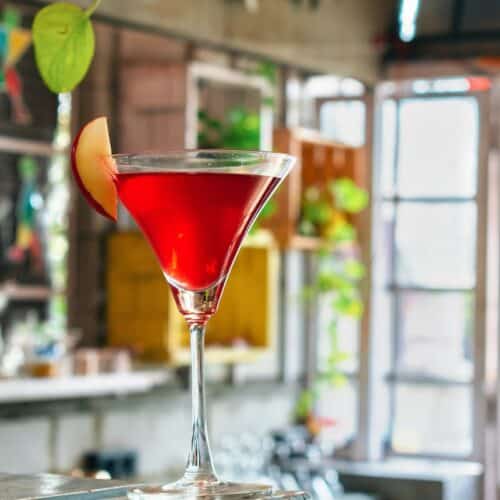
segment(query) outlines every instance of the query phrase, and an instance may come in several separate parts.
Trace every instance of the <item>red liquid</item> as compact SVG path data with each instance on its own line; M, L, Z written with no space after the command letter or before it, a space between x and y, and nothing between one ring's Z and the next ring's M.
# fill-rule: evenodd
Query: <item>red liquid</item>
M161 173L134 173L118 175L117 186L120 198L149 240L168 279L184 289L197 291L206 289L221 281L226 277L249 226L280 180L274 177L246 174L165 172Z

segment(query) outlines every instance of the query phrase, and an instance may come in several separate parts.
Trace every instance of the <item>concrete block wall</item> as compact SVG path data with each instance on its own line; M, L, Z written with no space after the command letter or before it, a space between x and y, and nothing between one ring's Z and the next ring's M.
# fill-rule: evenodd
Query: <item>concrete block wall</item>
M50 469L52 462L51 439L51 421L47 418L24 418L13 420L4 420L0 422L0 471L8 473L17 473L21 472L31 473L43 471Z
M59 407L57 403L45 405L38 410L31 408L32 416L23 416L22 406L15 411L15 416L1 416L0 421L0 471L10 473L67 472L80 465L80 459L85 452L94 449L136 449L139 457L139 475L146 477L158 476L173 477L184 467L190 440L191 418L189 392L176 389L168 389L146 395L117 400L98 401L88 404L82 402L74 408ZM224 436L248 432L263 435L269 431L283 426L289 423L295 397L295 387L259 384L249 388L217 388L209 398L209 412L212 442L215 448Z

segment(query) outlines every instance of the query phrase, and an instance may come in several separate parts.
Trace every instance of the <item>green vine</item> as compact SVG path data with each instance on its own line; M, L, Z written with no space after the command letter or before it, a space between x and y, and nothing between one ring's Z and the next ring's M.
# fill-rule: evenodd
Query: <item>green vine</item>
M321 394L322 389L327 385L338 387L346 383L346 378L340 367L342 363L350 358L350 354L342 350L339 342L338 329L339 320L343 317L359 318L364 314L359 285L365 274L365 269L357 253L357 232L349 218L362 211L368 203L368 195L366 191L356 186L352 179L342 178L332 182L323 190L317 187L310 187L305 192L302 207L302 215L299 229L304 235L321 237L324 244L318 253L319 269L313 283L303 289L303 297L307 304L325 297L329 300L332 317L327 329L329 346L329 351L324 363L317 372L312 386L301 393L295 408L296 419L304 421L312 416L315 404Z

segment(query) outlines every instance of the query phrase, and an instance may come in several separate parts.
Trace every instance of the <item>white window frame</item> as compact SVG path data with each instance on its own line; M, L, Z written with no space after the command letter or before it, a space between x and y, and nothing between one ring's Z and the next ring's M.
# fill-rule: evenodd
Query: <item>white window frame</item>
M473 446L471 455L458 458L484 462L486 411L485 378L486 318L486 277L487 213L488 195L487 191L489 120L488 111L489 92L415 94L407 82L393 82L379 85L375 93L374 142L373 168L371 174L371 242L369 252L371 262L377 263L376 249L379 243L378 229L381 225L381 207L383 200L380 183L381 147L381 104L385 99L426 98L440 97L473 96L477 99L479 114L478 173L477 193L474 198L477 208L476 275L475 296L474 353L474 372L471 384L473 395L473 427L472 432ZM359 393L359 434L357 438L356 458L367 460L379 460L386 457L386 443L387 431L391 426L389 409L391 404L389 377L391 367L386 363L381 363L387 344L377 338L377 304L380 294L380 284L371 282L366 320L369 324L362 331L360 354ZM412 456L457 460L457 456L420 454ZM448 381L432 380L415 381L445 385ZM389 455L397 455L390 450Z

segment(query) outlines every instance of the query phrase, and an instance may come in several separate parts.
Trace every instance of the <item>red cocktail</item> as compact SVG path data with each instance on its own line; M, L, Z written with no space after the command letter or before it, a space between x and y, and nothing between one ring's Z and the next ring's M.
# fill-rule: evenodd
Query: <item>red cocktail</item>
M72 152L74 176L89 203L100 213L116 221L118 197L128 209L154 249L165 276L174 294L178 307L190 325L191 356L192 434L190 451L184 476L175 483L155 488L141 488L128 493L129 499L138 500L165 498L222 497L227 495L241 498L270 492L269 486L229 483L219 480L213 467L207 433L203 371L203 352L205 324L216 311L226 280L244 237L258 213L290 169L294 160L290 156L272 153L216 150L189 151L162 155L112 155L105 118L98 118L85 126L75 140Z
M194 291L202 291L218 285L227 277L243 238L258 212L280 181L278 177L241 173L236 174L204 172L195 173L173 172L118 173L117 184L119 196L148 239L157 256L166 278L173 286L174 294L179 289Z
M209 150L175 153L164 155L113 155L116 166L116 184L119 197L148 239L158 258L160 265L173 292L179 309L190 325L192 368L193 433L186 471L182 479L173 484L129 493L130 499L142 499L174 495L200 496L249 495L257 492L264 493L269 490L267 486L227 483L218 479L213 467L207 433L203 376L203 344L205 324L215 312L226 280L244 237L255 218L292 166L294 159L286 155L258 152Z

